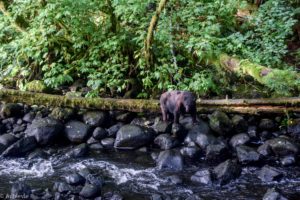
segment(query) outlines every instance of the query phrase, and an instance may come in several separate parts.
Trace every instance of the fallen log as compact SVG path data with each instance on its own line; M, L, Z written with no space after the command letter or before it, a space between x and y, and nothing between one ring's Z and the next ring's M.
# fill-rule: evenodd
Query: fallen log
M160 112L159 101L157 100L131 99L96 98L70 97L58 95L39 93L27 92L9 89L2 89L0 92L0 101L12 103L24 103L28 105L42 105L52 107L67 107L88 109L111 110L119 110L135 112L151 112L155 113ZM203 100L201 99L197 100L197 109L198 113L210 113L216 110L223 111L229 113L254 114L273 113L283 114L290 112L300 112L300 98L277 98L273 99L233 99L211 100Z

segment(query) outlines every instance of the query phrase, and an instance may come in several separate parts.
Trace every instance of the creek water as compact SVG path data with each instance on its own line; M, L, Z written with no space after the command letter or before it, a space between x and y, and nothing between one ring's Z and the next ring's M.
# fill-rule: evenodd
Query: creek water
M55 181L63 181L65 176L73 172L79 171L84 168L88 168L98 176L100 176L105 180L105 184L103 188L103 193L110 191L118 192L126 199L140 200L147 199L151 199L151 195L158 194L171 199L185 199L196 194L204 199L236 199L240 200L249 199L261 199L268 188L276 187L282 190L286 194L294 194L300 191L300 167L289 167L281 168L285 174L285 178L278 182L263 183L258 179L256 174L259 168L250 166L244 167L240 178L224 186L219 186L215 185L211 186L195 184L190 181L190 176L200 169L206 169L212 167L200 161L196 162L191 161L187 161L184 170L179 172L158 170L155 166L155 162L151 157L151 153L126 151L120 152L110 151L98 153L92 153L87 157L74 159L66 157L63 150L57 150L53 155L47 159L7 158L1 158L0 163L0 194L6 194L10 193L11 184L16 181L20 180L24 181L33 188L52 188ZM182 178L183 184L178 184L173 183L167 178L172 175L177 175ZM294 195L291 199L300 199Z

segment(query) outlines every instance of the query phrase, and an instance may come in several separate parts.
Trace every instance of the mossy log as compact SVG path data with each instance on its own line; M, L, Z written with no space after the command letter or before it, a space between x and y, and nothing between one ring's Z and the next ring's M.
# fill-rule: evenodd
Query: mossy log
M28 105L43 105L53 107L67 107L88 109L111 110L121 110L135 112L151 112L156 113L160 112L159 101L157 100L127 99L97 98L68 97L66 96L56 95L40 93L26 92L8 89L2 89L0 92L0 99L2 102L17 103L24 103ZM277 113L300 112L300 98L277 98L275 99L237 99L229 100L231 99L219 100L197 100L197 109L198 113L210 113L216 110L223 111L229 113L257 114L266 113Z
M235 73L240 76L250 75L255 81L261 84L266 86L276 91L276 89L284 90L285 94L295 94L300 91L300 74L295 71L287 70L274 69L250 62L249 60L244 59L244 60L229 56L225 54L221 54L218 59L213 62L214 65L221 67L226 70L230 72Z

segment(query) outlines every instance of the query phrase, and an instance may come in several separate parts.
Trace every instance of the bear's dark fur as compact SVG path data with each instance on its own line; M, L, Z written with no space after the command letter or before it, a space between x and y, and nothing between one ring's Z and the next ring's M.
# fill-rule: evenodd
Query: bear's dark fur
M192 115L193 121L194 123L196 120L196 97L193 93L186 91L170 91L162 94L160 98L160 105L163 118L163 121L166 121L170 119L170 114L172 115L174 119L174 123L179 123L179 120L180 114L184 114L187 113Z

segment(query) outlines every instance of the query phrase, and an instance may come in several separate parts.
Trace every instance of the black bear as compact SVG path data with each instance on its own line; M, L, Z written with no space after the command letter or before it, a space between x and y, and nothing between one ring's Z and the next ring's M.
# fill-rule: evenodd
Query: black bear
M166 121L170 119L170 114L173 115L174 121L174 123L179 123L179 118L181 113L184 114L186 113L191 114L194 123L196 120L196 97L193 93L186 91L170 91L162 94L160 98L160 105L163 118L163 121Z

